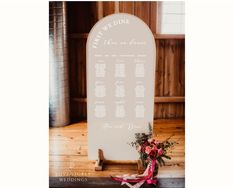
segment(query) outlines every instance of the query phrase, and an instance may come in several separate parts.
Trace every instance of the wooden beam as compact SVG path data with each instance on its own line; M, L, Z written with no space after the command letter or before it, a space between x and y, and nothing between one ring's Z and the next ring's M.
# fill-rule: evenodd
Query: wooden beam
M173 96L169 97L155 97L154 100L155 103L181 103L185 102L185 97L183 96ZM72 98L72 100L80 103L86 103L87 101L87 99L85 98Z
M88 33L72 33L68 35L70 36L68 37L76 39L77 38L82 38L86 39L88 37Z
M173 96L169 97L155 97L154 100L155 103L176 103L185 102L185 97L183 96Z
M87 102L87 98L72 98L73 101L81 103L86 103Z
M154 38L157 39L185 39L185 35L183 34L154 34Z

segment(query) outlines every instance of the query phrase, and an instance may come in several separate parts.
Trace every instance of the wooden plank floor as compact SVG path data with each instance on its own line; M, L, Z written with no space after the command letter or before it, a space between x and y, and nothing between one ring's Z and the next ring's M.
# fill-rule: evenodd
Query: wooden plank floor
M110 177L110 175L133 174L137 174L137 168L136 164L126 164L106 165L104 171L94 171L94 161L89 161L87 155L87 126L86 122L80 122L65 127L57 128L49 128L49 175L51 178L56 177L76 177L101 178ZM184 120L180 119L176 120L159 120L155 121L154 126L154 136L159 140L163 140L171 136L173 140L177 141L179 144L175 146L170 155L172 158L172 160L166 162L166 166L160 168L158 178L184 178L185 174L185 151L185 125Z

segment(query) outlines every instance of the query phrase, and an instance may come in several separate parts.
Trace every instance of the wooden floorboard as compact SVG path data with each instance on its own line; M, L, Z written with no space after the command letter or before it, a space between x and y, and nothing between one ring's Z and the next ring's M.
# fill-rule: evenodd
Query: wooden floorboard
M65 186L71 187L76 186L79 182L79 187L85 186L88 187L92 187L93 181L97 181L97 187L106 187L102 184L106 181L107 185L111 182L110 177L111 175L132 174L137 174L137 164L125 164L105 165L104 171L94 171L94 161L88 160L87 153L87 122L80 122L65 127L55 128L49 128L49 165L50 187L67 187ZM159 120L155 121L153 130L154 132L154 136L159 140L163 140L171 136L173 140L177 141L178 143L172 151L170 155L173 159L166 162L166 166L160 168L158 176L160 181L161 187L166 187L166 181L168 187L180 187L184 186L185 168L185 125L184 120L180 119L175 120ZM71 178L73 177L75 182L71 182L65 178ZM87 178L89 181L83 183L81 178ZM66 182L60 181L59 177L64 177ZM113 181L112 187L120 185ZM171 179L174 178L174 181Z

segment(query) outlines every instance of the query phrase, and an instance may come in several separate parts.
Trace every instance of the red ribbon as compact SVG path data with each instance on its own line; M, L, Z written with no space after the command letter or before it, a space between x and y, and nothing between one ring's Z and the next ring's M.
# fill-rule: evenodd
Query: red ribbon
M127 180L122 178L114 177L111 176L111 180L112 179L116 181L125 182L135 183L133 182L137 183L142 181L146 181L148 185L149 184L156 184L157 182L156 178L155 180L151 179L152 178L156 163L156 160L152 160L151 162L152 164L151 169L148 170L148 174L144 177L143 178L131 179Z

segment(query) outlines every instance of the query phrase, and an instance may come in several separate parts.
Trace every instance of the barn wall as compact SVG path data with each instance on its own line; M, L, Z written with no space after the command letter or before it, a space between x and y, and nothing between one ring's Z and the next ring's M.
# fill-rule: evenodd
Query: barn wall
M185 45L184 35L162 35L156 33L157 23L157 8L158 4L155 2L67 2L68 14L69 51L70 88L70 106L71 118L74 120L86 120L86 42L89 31L98 20L105 16L118 12L123 12L132 14L137 16L140 18L149 26L153 33L155 38L157 50L156 70L155 93L155 104L154 115L155 119L184 118L185 110L184 98L185 94Z

